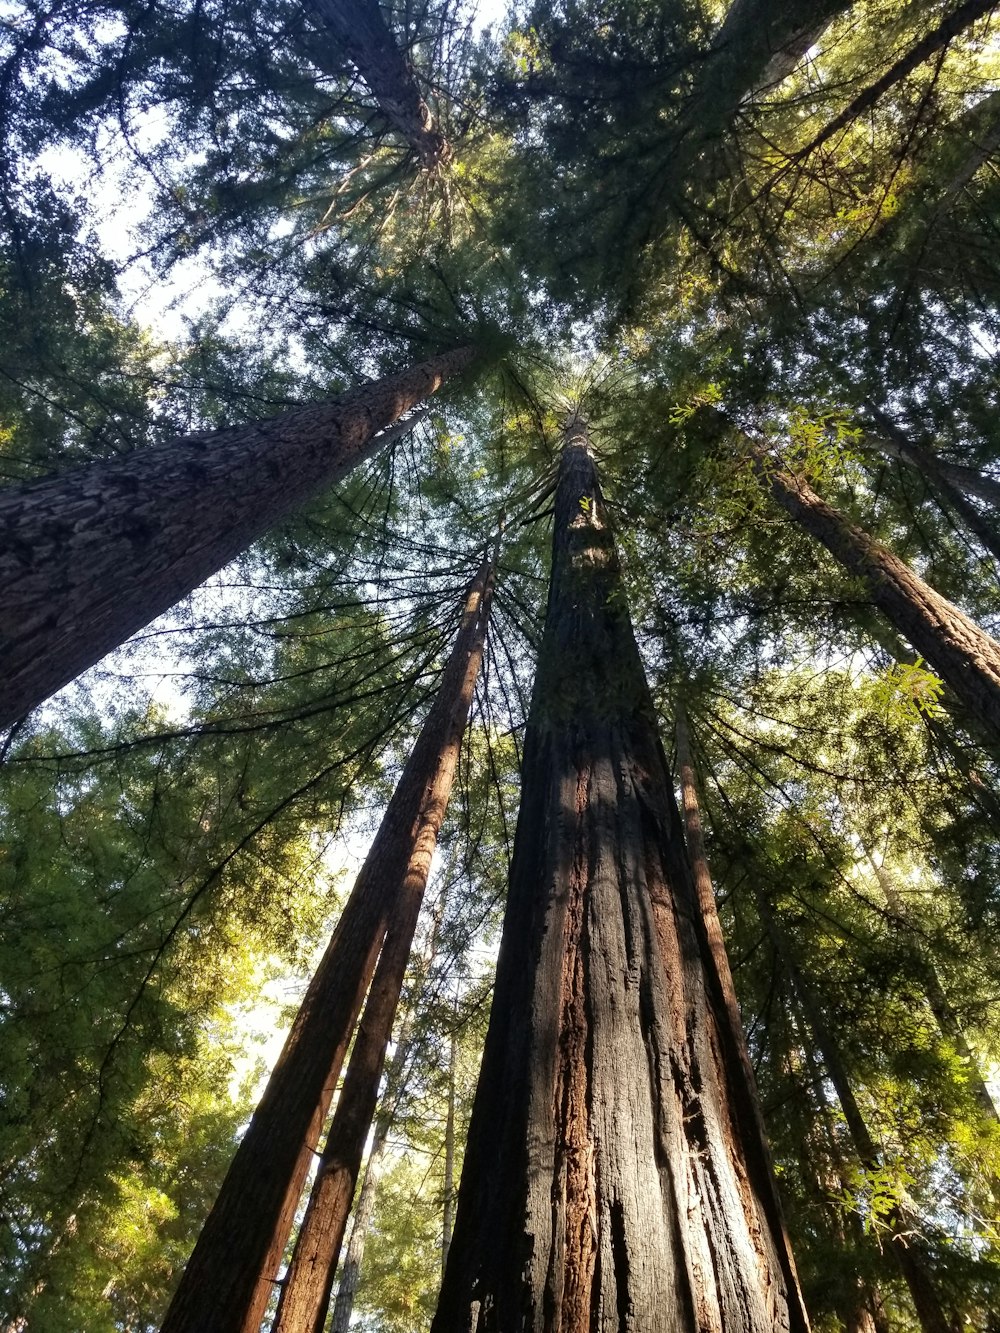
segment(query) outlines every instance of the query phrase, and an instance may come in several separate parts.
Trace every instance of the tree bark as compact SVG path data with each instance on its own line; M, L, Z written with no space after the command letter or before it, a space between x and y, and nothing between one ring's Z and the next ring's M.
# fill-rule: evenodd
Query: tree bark
M348 1333L354 1301L357 1293L368 1231L371 1225L388 1135L389 1121L379 1117L357 1206L354 1210L351 1231L336 1297L331 1325L331 1333Z
M867 442L884 454L907 463L926 476L930 477L949 497L956 491L965 496L972 495L1000 507L1000 482L974 468L949 462L940 458L929 449L914 444L891 418L869 403L868 408L874 418L880 434L867 436Z
M323 487L341 477L365 456L374 436L472 361L473 349L460 348L358 389L331 404L294 409L267 421L181 437L170 443L0 491L0 727L9 725L190 592Z
M379 1086L440 825L440 818L426 824L416 844L399 891L355 1041L344 1082L285 1279L271 1333L323 1333L337 1264L368 1134L377 1104ZM476 581L483 586L474 639L455 648L464 667L460 692L450 705L458 739L464 731L483 654L492 596L493 574L484 566ZM456 764L440 764L429 796L441 817L448 805Z
M338 924L188 1264L163 1325L163 1333L259 1333L302 1190L348 1045L389 924L411 897L419 878L426 878L458 758L479 663L493 577L490 565L485 562L469 589L457 641L445 669L438 694L426 718Z
M881 1169L881 1157L856 1098L836 1041L778 925L771 907L759 885L755 885L755 898L764 928L791 982L806 1022L841 1106L849 1135L860 1163L865 1170L874 1173ZM910 1293L922 1333L957 1333L957 1327L946 1315L918 1244L913 1238L911 1225L901 1205L895 1204L883 1219L891 1239L889 1249Z
M903 561L821 499L801 477L785 472L759 450L755 455L755 466L759 480L791 517L822 543L848 572L864 580L875 604L943 679L960 702L982 726L994 743L1000 740L1000 645L959 609L923 582Z
M683 137L685 153L691 154L700 144L724 132L746 95L775 80L773 72L789 54L793 56L791 67L836 16L850 8L851 0L792 0L792 4L775 0L733 0L705 58L703 68L680 119L678 137Z
M307 9L316 25L331 33L360 73L386 118L410 145L425 168L432 169L449 158L450 152L447 142L425 102L416 83L413 71L385 20L378 0L308 0ZM313 46L309 54L322 68L326 65L321 53Z
M443 1190L442 1231L442 1280L446 1269L453 1231L454 1215L455 1118L456 1112L456 1064L457 1048L456 1033L453 1026L449 1046L449 1067ZM456 1019L457 1015L457 1000L456 996Z
M784 1236L775 1233L754 1184L767 1169L755 1143L744 1142L738 1102L743 1069L730 1056L728 1024L686 859L681 825L627 608L614 544L584 429L576 420L567 427L556 497L552 577L545 631L525 744L521 800L495 994L459 1194L456 1223L433 1333L674 1329L686 1333L770 1333L808 1328Z

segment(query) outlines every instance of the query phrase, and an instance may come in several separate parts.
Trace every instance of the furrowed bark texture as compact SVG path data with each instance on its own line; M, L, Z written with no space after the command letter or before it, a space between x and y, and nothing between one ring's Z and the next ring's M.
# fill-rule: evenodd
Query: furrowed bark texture
M400 889L356 1036L344 1082L287 1273L271 1333L323 1333L334 1279L368 1134L377 1106L379 1085L441 821L440 817L423 823ZM452 711L459 739L464 730L483 654L493 587L492 574L484 571L479 575L484 587L473 642L460 654L466 670ZM447 806L455 773L455 762L439 763L430 797L441 818Z
M388 121L412 147L425 168L431 169L449 158L448 146L421 94L411 68L386 22L378 0L310 0L307 7L318 24L330 32L358 70Z
M756 462L758 476L783 509L828 549L847 571L864 579L876 605L948 685L956 697L981 724L995 744L1000 738L1000 645L954 605L930 588L898 557L820 498L803 479L775 468L758 453Z
M167 444L0 492L0 726L9 725L198 586L286 515L362 460L373 436L471 362L473 349L462 348L429 360L395 376L371 383L331 404L295 409L269 420L230 429L181 437Z
M259 1333L311 1161L337 1082L341 1066L391 918L400 911L401 896L421 873L426 877L458 758L478 666L492 583L491 567L485 563L468 591L458 638L442 677L440 689L413 748L357 880L189 1262L163 1324L164 1333Z
M568 428L556 497L553 570L545 632L525 745L521 801L493 1007L458 1199L457 1218L433 1333L610 1330L759 1333L808 1328L781 1237L773 1233L754 1184L767 1163L753 1160L758 1145L743 1142L733 1086L743 1081L738 1061L730 1061L724 1005L713 976L680 826L592 458L580 425Z

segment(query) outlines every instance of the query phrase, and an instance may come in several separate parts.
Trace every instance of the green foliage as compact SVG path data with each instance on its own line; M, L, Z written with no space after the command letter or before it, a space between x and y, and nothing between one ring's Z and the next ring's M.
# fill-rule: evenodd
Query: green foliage
M246 1116L255 1057L241 1026L266 984L301 977L331 918L332 840L373 825L437 679L465 579L502 529L501 578L490 652L445 843L456 865L428 984L408 984L416 1040L358 1306L369 1328L426 1328L439 1268L442 1126L451 1031L459 1029L460 1132L469 1110L516 806L518 749L547 584L551 466L568 406L590 418L641 648L665 722L683 692L700 746L726 933L815 1327L849 1326L860 1292L878 1290L891 1333L912 1333L915 1318L884 1241L891 1208L905 1208L934 1277L965 1328L986 1329L997 1299L998 1129L981 1104L982 1075L1000 1059L993 967L1000 921L997 760L939 678L873 610L870 593L775 510L759 481L779 460L988 628L1000 624L1000 582L979 541L926 475L879 452L878 411L923 450L991 477L1000 454L996 27L987 14L903 68L954 6L879 0L817 6L537 0L477 36L460 4L384 8L453 156L424 172L357 70L285 0L147 6L126 2L22 9L0 27L0 109L9 151L0 173L0 465L11 480L312 401L471 335L490 369L442 398L413 433L292 520L11 739L0 767L0 1093L1 1323L25 1318L42 1332L153 1328ZM764 923L763 902L831 1032L880 1156L862 1163L795 986ZM170 332L120 295L169 283L185 303ZM116 197L134 228L109 261L99 243ZM936 984L955 1023L934 1014Z

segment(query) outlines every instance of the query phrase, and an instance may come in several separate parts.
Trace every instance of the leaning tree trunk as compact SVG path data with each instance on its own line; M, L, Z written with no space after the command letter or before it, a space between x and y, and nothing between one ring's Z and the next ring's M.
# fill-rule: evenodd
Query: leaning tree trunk
M378 1120L376 1130L357 1205L353 1212L351 1233L346 1252L332 1317L330 1333L348 1333L354 1301L357 1293L368 1232L373 1218L378 1186L387 1145L389 1122Z
M682 153L688 162L700 145L724 132L746 95L771 82L779 73L784 56L792 57L789 69L836 17L850 8L851 0L794 0L782 4L773 0L736 0L727 8L726 17L699 67L690 98L682 111L675 134L683 143Z
M552 579L546 625L524 750L521 802L493 1005L460 1189L455 1227L433 1333L676 1329L680 1333L769 1333L808 1329L790 1254L758 1185L769 1169L759 1141L747 1136L740 1108L745 1090L684 850L682 829L626 604L619 566L585 430L575 421L567 429L556 496Z
M926 584L898 557L820 498L804 479L781 469L761 451L755 452L755 467L761 483L801 526L824 545L848 572L863 579L876 606L939 674L974 719L978 720L994 742L1000 740L1000 645L965 614Z
M869 401L867 406L880 432L875 439L868 435L867 440L881 452L906 463L934 481L949 497L954 490L964 495L973 495L994 505L1000 506L1000 482L975 468L949 462L925 447L915 444L891 418Z
M769 902L759 885L755 885L755 900L764 929L789 979L808 1028L839 1100L852 1144L862 1167L874 1175L882 1169L881 1155L869 1130L841 1056L839 1046L823 1015L812 990L788 947ZM892 1241L888 1247L910 1293L922 1333L955 1333L954 1325L946 1315L918 1243L914 1238L912 1221L898 1202L890 1208L883 1219Z
M333 403L294 409L269 420L196 435L0 491L0 727L9 725L191 591L324 486L343 476L370 451L371 438L472 361L473 349L461 348L431 359L400 374L368 384Z
M447 143L419 90L412 69L385 20L378 0L307 0L306 10L312 15L317 26L332 34L361 75L388 121L410 145L425 168L431 169L447 159L449 152ZM327 64L314 46L309 52L322 69Z
M338 924L194 1250L163 1324L164 1333L258 1333L271 1293L304 1184L346 1051L390 921L428 872L454 774L480 661L493 577L490 563L484 563L468 591L459 635L444 672L439 692L420 732Z
M344 1082L285 1279L271 1333L323 1333L334 1278L368 1134L376 1110L379 1086L436 841L437 828L429 825L416 846L398 895L355 1040ZM492 596L492 574L484 567L477 580L484 585L474 640L461 654L465 669L460 700L464 701L463 730L482 658ZM432 796L442 815L449 799L455 768L454 763L439 767Z

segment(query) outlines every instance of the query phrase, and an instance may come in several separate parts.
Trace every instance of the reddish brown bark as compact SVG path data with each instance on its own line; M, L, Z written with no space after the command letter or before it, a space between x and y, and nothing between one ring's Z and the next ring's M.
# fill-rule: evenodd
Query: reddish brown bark
M963 705L994 741L1000 740L1000 645L959 609L927 585L898 557L820 498L804 480L773 465L771 461L758 452L755 463L759 479L779 503L801 526L822 542L848 572L865 580L874 603L942 678Z
M183 436L167 444L0 491L0 727L14 721L199 585L322 487L338 479L365 456L371 438L472 361L473 349L463 347L361 388L334 403L295 409L269 420L220 431Z
M355 1040L349 1065L288 1271L285 1276L271 1333L323 1333L333 1281L367 1138L377 1104L379 1084L437 838L440 818L423 824L403 880ZM484 584L474 640L462 649L465 673L452 717L457 721L461 708L463 731L483 655L493 587L492 572L479 575ZM456 746L439 766L428 797L442 817L450 796L458 755Z
M754 1183L767 1168L756 1142L747 1142L734 1090L744 1073L730 1057L726 1012L713 974L655 717L627 610L620 572L592 457L580 425L572 425L565 443L556 497L553 569L546 625L524 751L521 803L493 1007L460 1188L456 1222L433 1333L622 1329L642 1333L669 1325L680 1333L804 1333L808 1326L783 1236L775 1234Z
M488 604L489 565L484 565L469 590L459 635L442 678L441 687L417 739L338 924L188 1264L163 1325L163 1333L259 1333L303 1187L342 1064L391 917L400 910L400 897L414 867L429 864L466 723Z

